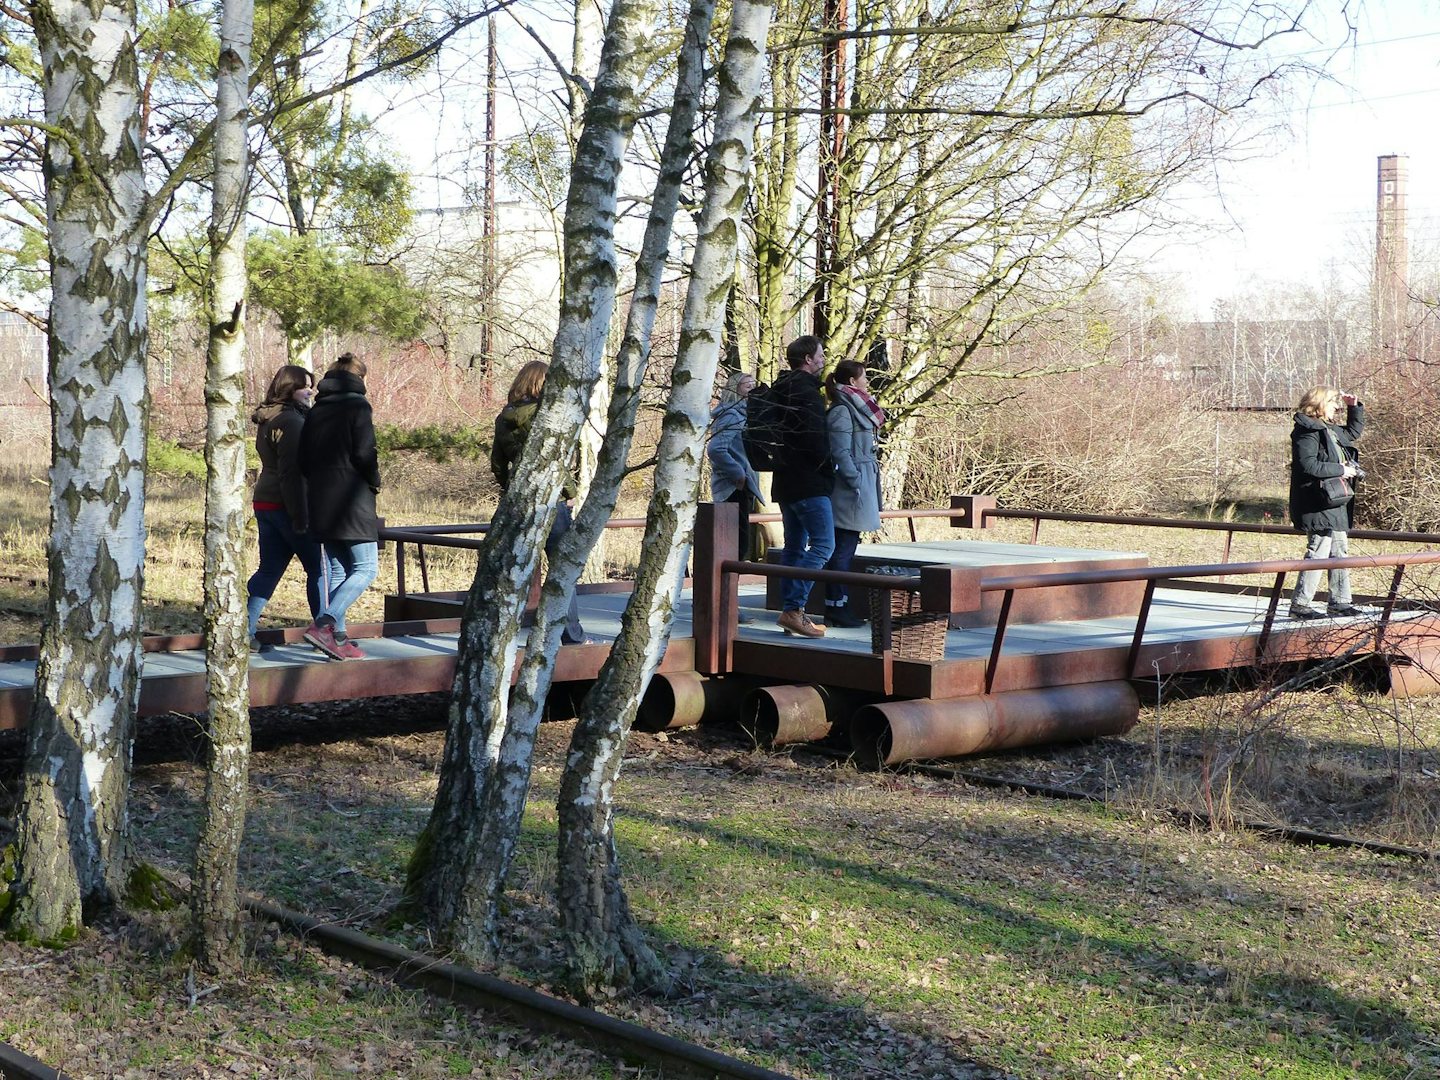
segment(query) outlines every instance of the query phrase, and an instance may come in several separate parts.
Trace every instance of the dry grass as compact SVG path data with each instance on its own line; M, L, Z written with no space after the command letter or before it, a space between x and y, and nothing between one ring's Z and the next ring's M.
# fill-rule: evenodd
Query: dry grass
M614 999L606 1011L802 1077L1213 1077L1396 1078L1440 1071L1440 943L1424 929L1440 919L1434 867L1349 852L1300 849L1127 812L1029 799L921 777L860 774L797 755L756 755L720 732L635 737L618 793L617 835L632 903L682 982L675 1000ZM207 1066L239 1075L432 1075L405 1063L394 1039L422 1048L448 1043L477 1076L523 1076L516 1061L496 1062L485 1021L422 1002L260 930L245 981L225 981L198 1006L185 1004L183 963L172 956L150 966L108 936L91 942L150 971L143 986L117 974L106 981L79 1053L68 1050L71 1024L52 1029L43 1006L95 992L97 972L55 965L50 990L28 993L0 1024L32 1052L61 1051L77 1075L185 1075L182 1039L205 1047ZM258 755L243 874L249 888L318 913L382 931L399 890L405 859L429 804L443 740L422 730L389 735L357 705L308 714L309 738ZM505 971L545 986L557 976L557 930L553 903L555 796L569 725L546 725L504 927ZM203 779L194 763L143 765L136 777L137 838L146 857L183 872ZM164 1017L168 1058L136 1063L132 1031L151 1015ZM115 933L145 938L165 955L164 931L127 928ZM555 1050L530 1041L522 1054L537 1069ZM391 930L405 945L429 947L416 926ZM544 1075L581 1076L589 1065L572 1061ZM11 950L0 963L37 963L37 953ZM344 1027L351 1052L342 1055L334 1032Z
M686 993L674 1001L615 1000L615 1013L805 1077L1414 1077L1440 1075L1440 944L1424 929L1440 920L1434 866L1271 844L1231 829L1241 817L1440 848L1440 706L1396 703L1343 686L1275 694L1279 673L1167 694L1130 736L1083 746L992 756L965 766L1107 794L1110 809L1042 802L925 779L796 767L806 754L761 755L722 735L636 736L622 782L617 830L633 903L678 973ZM0 1037L83 1076L621 1076L614 1065L402 991L257 928L244 975L192 1000L177 915L152 914L106 925L63 954L0 945L0 971L10 975ZM397 898L409 849L428 809L441 750L435 702L384 701L287 710L291 733L259 738L243 872L247 887L315 913L382 930ZM542 985L557 975L552 808L567 729L546 727L506 925L506 970ZM198 626L199 521L193 489L161 480L152 487L146 616L158 630ZM17 580L3 583L0 641L32 638L43 573L44 488L11 464L0 480L14 494L0 520L0 559ZM132 806L139 852L179 874L186 870L203 777L192 757L139 766ZM1045 524L1041 543L1149 551L1155 564L1217 561L1222 536ZM490 508L453 469L440 497L423 497L424 476L393 472L381 509L396 524L484 519ZM473 556L432 554L432 587L468 588ZM1236 538L1235 560L1294 555L1294 536ZM279 623L306 617L299 572L291 573L266 615ZM1207 811L1212 829L1183 828L1155 809L1179 805ZM357 617L376 617L395 570L389 557ZM1028 541L1029 524L1001 523L990 539ZM612 566L634 559L631 537L612 539ZM919 522L921 538L954 536L942 520ZM397 931L405 945L428 948L416 927ZM194 722L168 722L193 747Z

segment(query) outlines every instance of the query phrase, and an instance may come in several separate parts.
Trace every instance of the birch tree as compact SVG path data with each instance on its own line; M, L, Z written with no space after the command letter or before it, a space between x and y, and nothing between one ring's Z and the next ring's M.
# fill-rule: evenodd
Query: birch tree
M542 402L478 558L476 576L466 600L437 798L411 864L409 892L431 925L463 956L486 956L492 948L486 932L491 898L479 872L479 837L491 785L506 782L496 768L509 723L509 691L519 647L521 610L538 557L557 509L563 474L574 457L600 364L616 298L618 278L614 230L622 158L640 107L636 89L649 59L648 46L656 11L654 0L619 0L610 12L598 72L572 166L566 211L564 275L560 316Z
M694 134L704 79L704 58L715 7L714 0L692 0L679 53L677 80L656 188L636 268L636 281L622 341L615 363L617 378L591 489L550 569L509 704L506 729L478 819L473 890L483 905L484 922L479 935L495 950L499 907L521 826L528 791L534 743L554 674L552 659L558 649L569 603L588 558L614 509L627 468L673 224L695 139Z
M1267 45L1297 30L1306 2L1260 9L1219 0L1165 0L1142 11L1094 8L1064 0L1002 11L960 0L860 0L851 30L813 32L809 20L790 20L788 38L772 53L776 105L792 109L791 119L771 121L779 137L798 124L802 152L775 159L795 169L794 202L783 199L786 172L771 177L755 207L755 272L761 286L761 356L774 355L790 332L787 324L819 298L828 356L863 360L877 343L897 346L897 368L881 397L892 417L888 473L902 462L906 428L962 376L975 373L975 358L1092 287L1136 235L1162 222L1165 194L1230 151L1246 109L1302 67L1266 59ZM782 92L782 56L799 52L804 70L838 36L855 43L848 101L832 103ZM798 173L821 125L832 110L848 120L846 141L824 182L835 194L833 208L822 214L821 191ZM825 266L816 266L809 255L817 230L829 237Z
M735 0L721 73L714 134L707 161L705 192L682 324L681 340L657 458L655 480L636 583L623 618L621 633L581 709L561 783L557 896L572 988L584 995L597 986L668 986L668 977L634 921L621 881L613 829L613 792L630 726L668 640L673 620L674 591L693 530L709 404L724 333L726 306L735 271L741 213L747 199L754 133L765 66L765 47L771 4Z
M224 0L217 73L214 169L210 239L211 260L206 395L207 410L204 604L208 708L206 785L200 835L197 843L192 892L196 956L211 969L232 966L238 957L237 861L246 815L250 745L247 638L242 554L247 511L245 500L245 423L244 419L246 271L244 218L246 209L248 96L253 25L253 0Z
M48 599L27 740L10 926L41 940L65 939L81 926L85 912L119 899L127 867L125 823L131 740L139 688L144 542L146 267L148 207L141 157L139 69L136 54L136 10L132 0L95 6L75 0L42 0L29 9L43 67L47 240L52 284L48 325L52 444Z

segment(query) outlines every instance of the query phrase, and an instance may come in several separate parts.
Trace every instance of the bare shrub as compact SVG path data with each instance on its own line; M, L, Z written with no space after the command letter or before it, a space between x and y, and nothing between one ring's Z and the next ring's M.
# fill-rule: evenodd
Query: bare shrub
M980 400L995 385L988 381L955 398L918 426L905 493L906 505L938 505L954 490L991 495L1007 505L1096 513L1158 513L1199 502L1213 505L1232 496L1239 482L1253 467L1227 447L1217 446L1214 421L1198 406L1190 384L1169 380L1138 365L1123 365L1050 376L1020 384L1024 389L999 402Z
M1375 381L1374 402L1367 410L1368 429L1361 445L1363 467L1367 474L1356 502L1359 524L1374 528L1429 532L1440 529L1440 399L1427 368L1416 371L1395 373Z

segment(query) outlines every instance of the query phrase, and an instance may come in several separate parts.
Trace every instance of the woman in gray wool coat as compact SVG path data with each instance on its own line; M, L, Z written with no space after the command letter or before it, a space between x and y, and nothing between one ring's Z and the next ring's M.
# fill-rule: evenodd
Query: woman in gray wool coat
M757 384L754 376L738 371L729 378L716 406L712 411L707 455L711 466L710 481L712 502L735 502L739 507L738 559L745 559L749 550L749 517L755 501L760 499L760 481L747 456L743 441L748 412L748 396Z
M881 500L877 454L878 436L886 415L868 391L868 379L864 366L856 361L840 361L826 380L831 404L826 416L831 453L837 469L831 499L835 525L835 549L825 569L839 571L848 571L862 533L880 530ZM859 627L866 617L848 606L848 591L844 585L830 584L826 587L826 626Z

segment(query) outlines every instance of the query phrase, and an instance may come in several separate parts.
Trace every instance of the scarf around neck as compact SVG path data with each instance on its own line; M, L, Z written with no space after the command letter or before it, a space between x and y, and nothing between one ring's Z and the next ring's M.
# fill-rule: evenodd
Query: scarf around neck
M886 418L886 413L869 393L859 388L844 384L838 384L838 389L843 393L848 395L867 413L872 417L877 430L882 426Z

